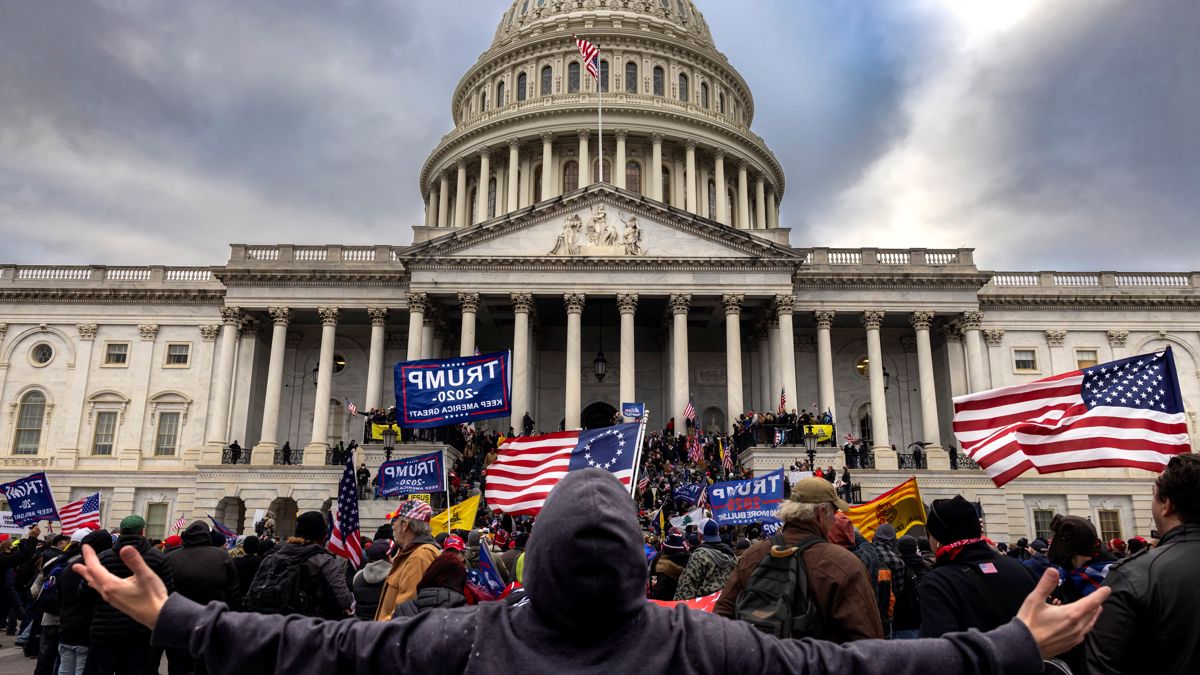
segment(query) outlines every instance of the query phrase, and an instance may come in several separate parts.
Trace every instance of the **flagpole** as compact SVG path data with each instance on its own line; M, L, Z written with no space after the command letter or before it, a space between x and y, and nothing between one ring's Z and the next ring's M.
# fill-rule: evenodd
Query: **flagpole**
M601 67L598 46L597 48L596 62L597 74L596 80L597 84L598 118L598 149L599 161L598 166L600 183L604 182L603 160L604 158L603 148L602 105L602 90Z
M635 492L639 478L640 468L640 463L648 415L648 410L644 410L641 423L637 437L634 464L634 469L630 485L630 496L636 500Z

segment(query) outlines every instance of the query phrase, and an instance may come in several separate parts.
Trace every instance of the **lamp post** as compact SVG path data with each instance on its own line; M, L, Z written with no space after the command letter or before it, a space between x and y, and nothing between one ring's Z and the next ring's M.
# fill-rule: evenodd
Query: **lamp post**
M802 437L807 453L810 470L815 470L815 459L818 436L814 433L811 424L804 427L805 432Z
M389 424L381 433L384 446L385 461L390 461L397 435L393 427Z

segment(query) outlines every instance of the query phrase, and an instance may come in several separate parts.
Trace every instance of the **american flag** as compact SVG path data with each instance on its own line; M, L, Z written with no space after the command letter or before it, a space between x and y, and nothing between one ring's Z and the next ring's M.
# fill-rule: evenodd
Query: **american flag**
M356 416L358 413L358 409L357 405L347 399L344 399L346 408L352 416Z
M347 459L339 488L336 509L334 514L332 532L326 548L332 553L348 559L354 566L358 566L364 557L361 544L358 496L353 455Z
M513 515L536 515L553 487L570 471L593 467L601 468L613 473L627 488L633 480L634 467L644 428L642 423L634 422L599 429L561 432L538 436L515 437L498 446L498 459L486 469L485 498L488 506Z
M638 491L640 492L645 491L649 487L650 479L644 475L638 482Z
M576 45L580 53L584 60L585 67L588 73L594 78L599 78L598 65L598 59L599 49L585 39L575 36Z
M778 414L785 414L787 402L785 389L781 388L781 392L779 405L778 410Z
M689 460L694 463L700 463L703 459L703 450L700 443L698 435L694 435L688 440L689 452Z
M718 444L722 460L723 468L727 471L733 471L734 465L732 455L732 449L727 449L724 445L721 439L718 439Z
M59 512L59 517L61 524L62 534L69 536L79 529L97 530L101 528L100 519L100 493L98 492L65 505Z
M182 514L174 521L171 532L177 532L181 531L184 527L186 522L186 514Z
M1043 474L1083 468L1124 467L1161 471L1172 455L1190 451L1185 412L1170 347L1162 353L1136 356L1022 384L954 398L954 431L964 450L989 476L999 487L1033 467Z
M695 421L696 419L696 411L693 403L690 396L684 410L684 415L685 419Z

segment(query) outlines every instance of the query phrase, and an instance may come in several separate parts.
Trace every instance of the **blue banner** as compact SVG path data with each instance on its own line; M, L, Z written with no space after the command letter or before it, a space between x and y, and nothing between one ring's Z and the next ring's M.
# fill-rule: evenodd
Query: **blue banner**
M14 521L21 526L30 526L42 520L60 520L45 472L40 472L0 486L12 512Z
M703 487L701 484L683 484L674 489L673 496L676 499L682 499L694 504L697 502L701 494Z
M441 451L389 461L382 464L379 471L381 494L385 496L392 496L419 493L445 492L444 477L445 473L443 455Z
M394 369L395 394L400 426L408 428L431 428L489 418L510 416L510 356L508 351L448 359L433 359L398 362Z
M775 522L775 511L783 500L783 485L784 481L783 468L759 477L747 480L714 483L709 489L709 502L713 512L713 516L721 525L731 525L770 522Z
M638 402L623 402L621 405L621 415L627 418L642 419L645 415L645 404Z

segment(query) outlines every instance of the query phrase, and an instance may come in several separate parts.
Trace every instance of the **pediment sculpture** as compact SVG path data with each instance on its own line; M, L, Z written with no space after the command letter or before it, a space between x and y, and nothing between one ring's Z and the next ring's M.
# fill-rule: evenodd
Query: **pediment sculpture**
M561 256L578 255L603 257L626 256L641 256L646 254L643 244L641 227L636 216L625 217L624 213L619 213L617 220L624 226L623 231L618 229L616 222L611 222L604 204L599 204L591 208L591 214L586 226L580 214L572 214L564 218L562 229L549 255ZM583 241L579 241L582 233Z

